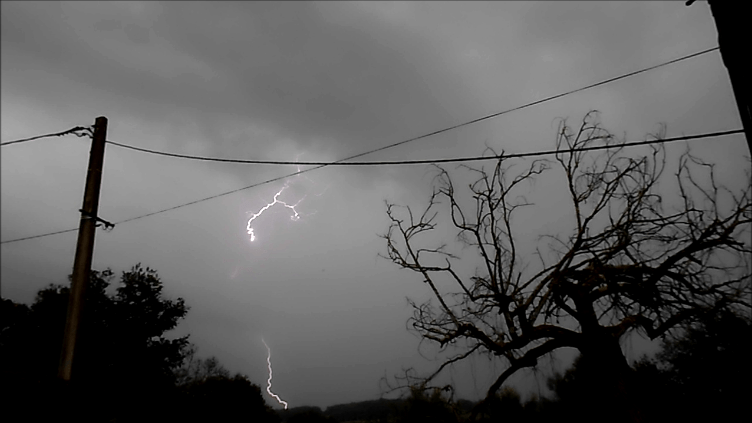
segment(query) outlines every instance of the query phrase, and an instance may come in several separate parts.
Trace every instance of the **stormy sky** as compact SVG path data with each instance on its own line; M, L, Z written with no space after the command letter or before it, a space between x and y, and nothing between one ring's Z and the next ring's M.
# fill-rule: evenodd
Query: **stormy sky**
M716 46L718 33L706 3L685 7L683 2L109 2L5 2L0 3L2 142L92 124L98 115L109 118L108 140L171 153L241 159L333 161ZM328 405L378 398L380 378L411 366L424 370L434 369L430 347L418 350L419 339L404 328L411 311L404 298L427 299L429 294L420 277L377 256L387 250L382 235L388 227L384 201L421 206L428 199L433 174L430 166L387 166L379 167L331 167L118 225L110 232L97 231L93 268L123 271L138 263L158 270L169 298L184 297L191 310L174 334L190 334L202 357L214 355L231 371L243 373L260 386L267 378L263 337L272 349L274 391L292 405ZM438 159L482 154L486 146L514 153L554 148L557 117L575 122L591 109L599 109L604 126L618 136L637 141L666 124L668 137L741 128L726 70L717 51L692 59L466 127L365 156L361 160ZM233 190L296 171L296 167L199 162L140 153L107 144L99 209L102 219L117 222ZM2 147L1 218L2 241L78 227L90 140L69 136ZM77 235L73 232L1 245L2 297L29 304L38 290L52 283L64 283L71 271ZM558 178L543 176L531 192L538 205L521 217L515 232L530 238L571 224L553 205L562 198ZM719 164L721 181L739 181L747 148L741 135L691 142L694 153ZM460 397L476 399L499 373L500 365L480 356L446 374L458 385ZM246 233L247 221L285 187L279 199L296 207L300 219L291 220L291 210L276 204L253 222L255 242ZM624 347L633 360L646 346L637 342ZM531 378L517 377L520 389L537 389ZM683 151L684 142L668 148L670 160ZM443 226L440 234L451 242L454 234ZM472 262L472 252L456 247L465 256Z

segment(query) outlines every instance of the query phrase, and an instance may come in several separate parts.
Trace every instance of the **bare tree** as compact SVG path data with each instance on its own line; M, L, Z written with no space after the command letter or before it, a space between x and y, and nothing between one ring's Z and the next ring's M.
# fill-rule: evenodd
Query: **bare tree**
M230 378L230 372L220 364L217 358L213 356L206 359L197 357L197 349L193 345L184 360L182 367L176 370L176 385L182 387L206 381L208 379L217 377L222 378Z
M557 131L555 160L534 160L521 172L513 172L503 153L492 170L464 168L477 174L477 179L468 187L473 201L462 202L448 171L440 167L427 207L418 215L410 208L387 203L386 213L392 222L385 237L389 259L399 266L419 273L432 291L434 300L421 303L410 301L415 313L409 322L423 339L456 353L420 382L423 388L447 366L480 352L502 359L507 365L489 388L482 408L512 374L526 367L534 367L541 357L565 346L578 349L591 366L602 370L595 381L604 393L603 401L618 408L631 422L644 419L631 386L630 371L619 341L632 330L651 339L670 335L702 314L725 308L749 310L752 273L750 264L751 180L748 172L745 187L735 192L716 184L713 165L704 162L687 151L677 161L675 196L661 194L658 187L667 162L663 144L652 144L649 155L630 158L612 135L600 126L597 112L589 112L577 129L562 120ZM546 250L536 246L538 266L531 270L530 262L520 255L520 239L515 239L513 218L521 208L533 205L519 194L523 184L555 170L560 167L564 176L546 187L567 190L575 223L567 236L541 234L537 241L548 241ZM457 259L445 246L433 247L423 237L438 228L437 212L445 204L459 240L479 253L482 265L469 277L458 272ZM610 146L598 152L582 150L597 146ZM456 288L446 292L447 281Z

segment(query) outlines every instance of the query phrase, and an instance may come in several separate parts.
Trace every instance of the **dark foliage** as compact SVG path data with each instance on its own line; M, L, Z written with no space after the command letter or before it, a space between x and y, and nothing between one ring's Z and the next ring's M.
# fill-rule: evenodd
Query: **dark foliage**
M327 407L325 414L340 422L353 421L369 421L374 420L387 421L388 416L394 412L401 403L402 405L403 400L396 400L380 399L376 400L350 403L346 404L341 404Z
M411 389L411 394L397 410L394 421L399 423L404 422L414 422L419 421L443 423L454 423L459 421L458 411L451 399L443 397L441 389L436 388L427 390L415 389Z
M189 383L181 388L181 394L179 398L180 407L176 407L176 410L172 418L177 421L206 422L248 422L271 423L280 422L280 418L264 401L260 387L250 382L246 377L239 375L229 377L224 376L211 376L207 378Z
M214 377L230 378L230 372L220 364L216 357L210 357L206 359L202 359L196 356L196 348L191 348L186 357L181 367L175 372L176 380L176 384L180 387L185 387L205 380Z
M162 284L155 270L136 266L122 274L120 282L113 295L107 293L114 276L111 271L92 271L86 293L71 382L62 386L56 381L56 377L70 287L62 285L52 285L40 291L23 319L15 319L0 338L3 346L0 357L4 382L15 385L21 401L36 397L40 389L84 396L88 400L76 412L83 418L95 420L106 419L114 413L135 418L142 408L151 408L155 414L164 399L173 395L174 371L181 365L189 345L187 336L175 339L167 339L164 334L175 327L188 311L183 299L171 300L162 297ZM41 408L35 407L30 412L42 412ZM124 407L124 403L131 402L136 406Z
M598 363L581 354L574 361L572 367L563 374L556 374L548 380L547 387L555 393L554 401L551 407L559 416L590 422L602 421L606 418L610 421L628 421L628 415L615 415L614 410L620 409L603 390L599 375L603 371ZM645 393L644 389L637 388L634 399L643 405L648 398L638 393ZM637 386L635 371L629 370L628 377L633 385Z
M286 421L288 423L335 423L338 421L333 418L324 414L318 407L305 407L310 409L305 411L299 412L290 416Z
M490 401L486 409L489 416L495 416L513 421L519 421L525 417L525 411L521 401L521 397L517 391L509 387L506 387Z
M681 336L663 341L661 350L652 361L644 356L635 366L642 383L655 401L649 402L656 421L666 418L693 420L732 421L747 413L747 400L752 397L752 363L749 358L752 354L752 322L749 317L726 313L709 315L688 326Z
M4 402L17 418L5 416L3 421L43 421L62 420L99 422L222 421L278 422L278 416L265 404L260 388L241 376L231 377L214 357L204 360L195 358L195 349L188 343L188 336L171 339L166 336L188 312L183 299L170 300L163 297L163 286L156 271L138 265L123 273L116 289L109 289L114 275L110 270L91 272L87 288L71 383L63 383L56 378L70 288L62 285L52 285L39 291L31 307L4 299L0 305L0 380Z
M655 359L644 357L635 363L631 372L631 377L640 394L637 398L643 410L642 420L646 422L679 421L729 421L746 412L745 399L752 395L752 386L747 382L752 376L752 365L748 358L752 353L752 326L749 319L727 312L711 315L706 315L686 327L684 331L672 339L665 339ZM564 374L555 374L548 382L548 387L556 394L550 406L561 418L596 421L613 412L599 391L600 386L591 382L599 369L592 367L584 355L580 355Z

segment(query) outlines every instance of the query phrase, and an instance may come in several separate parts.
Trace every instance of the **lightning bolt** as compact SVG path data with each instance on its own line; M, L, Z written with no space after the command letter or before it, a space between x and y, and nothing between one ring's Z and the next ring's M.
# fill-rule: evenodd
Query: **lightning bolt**
M293 215L290 217L292 221L296 221L300 219L300 215L296 209L296 208L307 196L307 194L302 197L297 203L291 205L283 201L279 200L279 196L289 187L290 180L288 179L283 186L274 196L272 202L268 203L260 209L257 213L253 213L249 220L248 219L246 230L251 242L255 241L256 237L252 226L252 222L263 214L267 210L277 204L279 204L293 211ZM298 178L302 177L312 183L314 182L306 176L302 175L297 175ZM301 153L297 155L295 160L298 161L300 156L304 153ZM297 171L301 172L300 164L297 166ZM317 195L318 196L323 195L323 192Z
M247 223L247 232L250 237L251 242L255 241L256 237L252 226L252 222L270 208L276 204L280 204L289 209L292 210L293 214L290 220L297 221L300 217L299 212L295 209L306 197L301 198L297 203L291 205L283 201L279 200L279 196L283 193L285 189L289 187L289 180L274 196L272 202L267 204L261 208L258 212L253 214Z
M266 389L267 389L268 394L274 398L287 409L288 407L288 403L282 400L279 396L275 394L271 391L272 372L271 359L270 361L271 356L271 352L269 347L266 343L262 337L262 341L266 347L268 352L267 362L268 364L269 377L267 382L268 384Z

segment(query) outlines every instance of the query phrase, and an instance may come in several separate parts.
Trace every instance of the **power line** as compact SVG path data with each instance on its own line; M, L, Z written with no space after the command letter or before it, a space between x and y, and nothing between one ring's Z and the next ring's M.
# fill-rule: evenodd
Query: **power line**
M0 242L0 244L3 244L17 242L27 240L44 237L68 232L73 232L78 230L78 228L74 228L72 229L64 230L55 232L47 233L39 235L31 236L4 241Z
M672 64L705 54L719 49L719 46L708 49L635 71L562 93L551 96L519 106L501 111L435 131L364 152L333 162L324 165L328 166L356 158L436 135L493 118L515 111L523 109L592 88ZM304 165L300 162L281 161L243 160L202 157L162 152L127 145L111 141L106 142L120 147L148 153L172 157L206 161L234 163L261 164L288 165ZM320 164L324 162L311 162Z
M375 164L382 165L405 164L427 164L474 161L492 160L529 157L597 150L613 149L671 142L715 137L743 133L744 129L731 130L677 137L597 146L558 150L549 150L524 153L504 154L497 156L488 156L448 159L407 161L401 162L376 162L348 163L342 165L368 165ZM135 217L116 222L115 225L140 219L184 207L266 184L338 163L345 159L335 162L327 162L312 168L302 170L286 175L270 179L241 188L197 200ZM0 244L4 244L68 232L77 231L78 228L0 242ZM301 165L301 163L293 162Z
M592 88L675 63L705 54L719 49L719 46L708 49L646 68L576 89L565 92L499 112L488 115L469 121L398 142L341 159L334 162L328 162L316 165L311 168L302 170L283 176L270 179L244 187L168 208L116 222L115 225L140 219L195 204L280 180L325 167L335 165L339 163L411 142L493 118L514 111L519 110ZM0 242L2 244L47 236L77 230L76 228L68 230ZM109 141L111 144L126 148L140 149ZM284 164L302 165L299 161ZM165 155L172 155L172 153L158 153ZM522 153L515 157L525 157ZM431 161L428 163L439 163L439 161ZM527 153L538 155L545 153ZM157 155L158 152L148 151ZM226 161L231 159L222 159ZM18 140L22 142L26 140Z
M741 129L713 133L644 141L614 145L608 145L588 147L576 149L558 150L551 150L539 152L521 153L507 155L503 155L504 158L518 157L516 158L554 154L559 153L570 153L576 151L585 151L618 148L628 146L635 146L676 141L682 140L697 139L709 137L726 135L744 132ZM362 152L361 154L338 160L334 162L325 162L308 169L304 169L290 174L274 178L260 182L244 187L168 208L131 218L115 223L115 225L151 216L206 201L248 189L256 187L332 165L347 165L342 161L368 154ZM473 161L498 159L503 156L488 156L484 157L479 157L455 159L443 159L437 160L405 162L401 164L426 164L448 162ZM400 164L396 162L382 162L385 164ZM368 164L377 162L362 162Z
M350 162L336 161L332 162L314 161L279 161L228 159L193 156L159 152L126 145L110 141L108 143L126 148L149 153L202 161L238 163L244 164L279 165L314 166L377 166L400 165L415 165L483 161L504 158L526 157L556 154L555 150L542 151L538 152L505 154L497 156L478 156L438 159L383 161ZM733 130L653 140L634 142L627 142L606 147L600 146L583 148L578 151L595 150L605 148L613 148L645 145L657 143L678 141L728 135L743 132L743 129ZM559 153L568 151L561 150Z
M91 127L82 127L78 126L62 132L49 134L41 135L33 137L11 141L1 143L0 146L5 146L20 143L31 141L38 139L50 137L58 137L70 134L74 134L80 137L86 136L91 134Z
M364 155L369 153L362 153L357 155L346 158L333 162L326 162L307 169L302 170L286 175L259 182L245 187L229 191L176 206L164 209L114 223L118 224L132 221L162 213L220 197L280 180L295 176L318 169L336 164L352 158ZM622 145L604 145L577 149L559 150L558 153L565 153L569 152L619 148ZM536 156L548 154L556 154L556 149L542 152L522 153L515 154L514 157L521 157ZM666 142L666 140L652 140L648 141L636 142L629 145L641 145ZM734 130L716 133L717 134L725 135L743 132L743 130ZM485 160L498 159L499 157L488 156L481 158L470 158L472 159ZM696 139L704 137L703 135L695 135L690 139ZM441 161L435 160L424 162L427 163L436 163ZM460 161L463 159L445 159L453 161ZM416 161L412 164L424 164ZM670 141L678 141L678 138ZM395 162L387 162L392 165ZM513 157L511 155L503 157Z
M455 129L500 116L510 112L523 109L572 94L642 73L705 54L719 49L719 46L708 49L668 61L663 63L608 79L583 87L548 97L519 106L478 118L462 123L388 145L326 164L327 166L337 164L343 161L356 158L443 133ZM205 161L236 163L281 165L306 165L300 162L280 161L244 160L202 157L163 152L141 148L111 141L106 142L120 147L158 155L180 158ZM62 132L43 135L1 143L1 146L11 145L48 137L57 137L72 134L82 137L91 133L91 128L78 126ZM310 164L324 164L324 162L310 162Z

